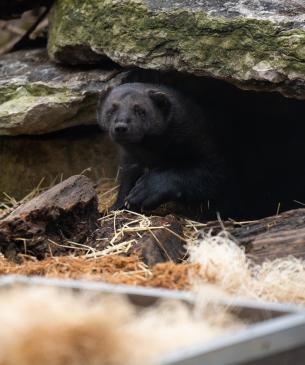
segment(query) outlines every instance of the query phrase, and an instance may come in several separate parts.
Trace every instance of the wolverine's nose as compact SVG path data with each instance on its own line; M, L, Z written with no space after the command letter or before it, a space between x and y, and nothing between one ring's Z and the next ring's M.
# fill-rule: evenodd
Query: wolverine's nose
M128 130L128 128L126 124L124 123L120 123L116 125L115 128L115 133L118 134L123 134L127 132Z

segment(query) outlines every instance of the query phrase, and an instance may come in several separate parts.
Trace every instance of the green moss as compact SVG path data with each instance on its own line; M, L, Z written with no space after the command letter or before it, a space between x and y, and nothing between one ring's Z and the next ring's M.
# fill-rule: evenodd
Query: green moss
M132 64L146 68L165 69L174 69L199 75L206 74L211 74L217 77L230 78L241 80L253 77L253 66L264 60L276 70L286 75L295 73L305 75L305 32L299 29L290 29L271 21L254 19L211 17L202 11L193 11L186 9L169 9L162 11L152 10L148 8L145 1L85 0L58 0L54 9L48 47L49 53L53 59L59 59L58 55L64 51L65 47L86 46L101 54L105 54L124 66ZM77 59L77 50L74 55Z
M60 95L64 95L68 96L72 94L68 89L62 88L52 88L46 85L42 84L33 83L31 84L7 84L1 87L0 88L0 104L22 97L28 96L29 97L42 97Z
M1 88L0 89L0 118L9 115L17 113L21 113L26 112L27 109L39 104L44 103L66 103L70 101L73 94L65 89L61 89L51 88L45 85L39 84L34 84L18 85L7 85Z

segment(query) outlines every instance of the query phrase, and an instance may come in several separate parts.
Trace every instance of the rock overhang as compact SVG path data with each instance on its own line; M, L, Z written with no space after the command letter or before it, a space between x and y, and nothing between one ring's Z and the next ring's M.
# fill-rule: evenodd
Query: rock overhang
M88 125L96 123L96 110L97 94L112 84L120 83L121 71L115 66L102 69L96 67L89 70L85 68L67 68L51 63L44 49L20 51L3 56L0 60L0 135L44 134L81 125Z
M305 95L305 21L304 6L298 2L278 4L271 0L259 0L254 3L249 0L216 1L162 0L88 0L81 2L77 0L58 0L53 10L48 49L52 60L73 64L85 62L89 63L108 58L124 67L136 67L164 71L176 71L199 76L207 76L225 80L245 89L277 91L286 96L303 99Z

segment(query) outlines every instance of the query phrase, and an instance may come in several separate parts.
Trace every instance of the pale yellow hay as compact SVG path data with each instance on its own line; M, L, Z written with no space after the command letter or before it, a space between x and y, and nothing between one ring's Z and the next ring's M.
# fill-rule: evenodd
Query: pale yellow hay
M200 275L192 278L195 287L201 282L213 284L231 294L244 297L257 298L273 301L296 303L305 305L305 260L289 257L268 261L260 265L255 265L246 256L244 249L236 244L228 235L222 233L213 237L211 234L206 234L195 244L189 245L190 262L200 264Z
M256 289L257 295L265 299L273 301L291 302L305 305L305 260L295 258L295 257L290 256L282 259L277 259L273 261L264 263L259 269L256 275ZM260 285L261 282L264 285Z
M99 206L99 210L102 212L106 212L109 208L115 202L117 194L118 188L118 183L117 178L102 178L98 185L97 190Z
M147 309L136 311L135 307L121 297L95 297L75 295L66 292L40 288L24 289L3 290L0 296L0 365L115 365L147 365L156 363L158 358L169 351L192 344L204 342L231 330L244 326L222 308L215 311L209 311L207 303L196 311L192 310L185 304L174 302L165 302ZM222 318L221 324L218 318Z

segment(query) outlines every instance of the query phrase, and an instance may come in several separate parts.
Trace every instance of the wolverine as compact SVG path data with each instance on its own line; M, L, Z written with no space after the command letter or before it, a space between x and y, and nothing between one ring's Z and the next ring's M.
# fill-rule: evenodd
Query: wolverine
M136 211L145 212L154 210L164 203L175 202L187 207L201 215L208 216L213 216L216 210L226 215L232 183L230 170L220 150L213 124L202 108L184 94L170 87L155 84L137 83L127 83L110 89L99 97L97 116L99 126L108 133L110 137L118 146L120 155L119 190L116 202L110 209L115 210L127 208Z

